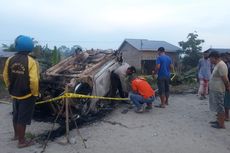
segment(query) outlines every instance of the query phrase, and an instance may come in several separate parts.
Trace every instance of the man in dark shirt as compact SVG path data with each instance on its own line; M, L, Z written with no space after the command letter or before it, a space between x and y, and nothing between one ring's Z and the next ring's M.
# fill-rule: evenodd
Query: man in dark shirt
M35 104L36 98L39 94L39 67L37 62L33 58L28 55L33 49L34 45L31 37L21 35L16 38L15 42L15 46L17 53L13 56L7 59L4 69L3 75L5 83L11 96L13 99L13 118L14 136L13 140L18 140L18 148L28 147L34 143L31 141L27 141L25 138L26 125L29 125L31 122L33 112Z

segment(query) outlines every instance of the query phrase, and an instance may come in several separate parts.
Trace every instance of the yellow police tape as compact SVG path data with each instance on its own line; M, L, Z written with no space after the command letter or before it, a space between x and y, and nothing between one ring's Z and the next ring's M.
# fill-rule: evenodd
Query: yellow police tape
M176 73L171 73L174 75L171 77L171 81L174 81L172 80L176 77Z
M47 100L36 102L36 105L47 103L52 102L65 98L84 98L97 99L112 100L120 100L118 101L125 100L129 100L129 98L117 98L111 97L95 96L87 95L79 94L69 93L65 93L64 95L53 98ZM0 103L9 104L10 104L10 102L4 101L0 101Z

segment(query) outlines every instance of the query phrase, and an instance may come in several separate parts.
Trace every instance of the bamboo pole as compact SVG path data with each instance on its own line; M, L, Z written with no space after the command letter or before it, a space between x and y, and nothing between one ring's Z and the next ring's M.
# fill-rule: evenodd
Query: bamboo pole
M67 98L65 98L65 106L66 120L66 137L68 143L69 141L69 99ZM68 93L68 85L66 85L65 89L65 93Z

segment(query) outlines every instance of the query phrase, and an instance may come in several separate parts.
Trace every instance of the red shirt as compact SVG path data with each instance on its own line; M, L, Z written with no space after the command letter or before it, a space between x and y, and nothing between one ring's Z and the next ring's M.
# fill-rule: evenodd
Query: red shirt
M131 83L132 89L135 93L136 92L142 96L146 99L152 96L155 96L155 92L146 80L138 78L137 78L133 80L132 81Z

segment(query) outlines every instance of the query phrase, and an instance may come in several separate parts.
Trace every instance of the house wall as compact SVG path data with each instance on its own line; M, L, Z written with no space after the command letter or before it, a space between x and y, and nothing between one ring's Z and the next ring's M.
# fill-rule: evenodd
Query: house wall
M127 43L124 43L123 46L120 51L122 52L122 54L124 62L126 62L130 65L134 66L138 69L141 69L141 54L138 50Z
M141 63L142 60L156 60L156 59L158 56L157 51L140 51L135 48L129 44L128 43L124 43L122 47L120 49L123 55L124 62L126 62L131 65L136 67L136 68L141 70L143 69ZM179 58L178 53L174 52L166 52L166 55L170 56L172 59L174 66L178 65Z
M149 51L145 51L141 52L142 54L141 56L141 60L155 60L156 59L158 55L157 52Z

